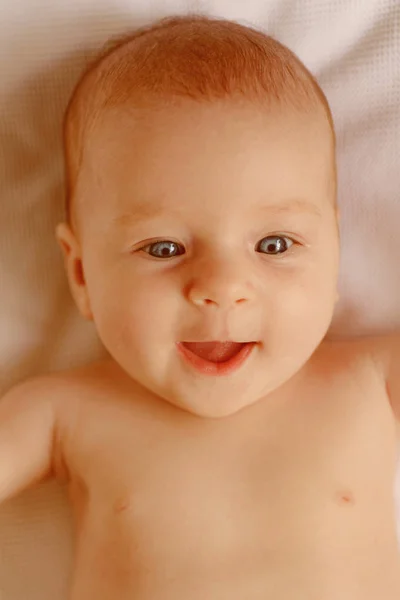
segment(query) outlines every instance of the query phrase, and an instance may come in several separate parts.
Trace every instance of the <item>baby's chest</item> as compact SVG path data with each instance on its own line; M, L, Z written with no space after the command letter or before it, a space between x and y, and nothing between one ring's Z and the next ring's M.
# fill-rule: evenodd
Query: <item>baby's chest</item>
M342 394L297 398L292 408L275 413L261 410L250 419L201 428L182 423L152 423L137 429L134 419L120 424L118 436L111 436L106 427L99 430L97 436L88 435L81 449L80 502L88 523L97 528L104 527L117 536L135 541L143 552L160 553L159 560L171 560L174 553L180 561L194 553L217 557L237 550L238 546L250 553L253 547L286 551L288 544L303 544L311 532L332 539L332 532L346 520L347 530L356 534L358 525L389 497L395 459L392 423L389 413L359 391L360 398L354 399L354 390L343 390Z

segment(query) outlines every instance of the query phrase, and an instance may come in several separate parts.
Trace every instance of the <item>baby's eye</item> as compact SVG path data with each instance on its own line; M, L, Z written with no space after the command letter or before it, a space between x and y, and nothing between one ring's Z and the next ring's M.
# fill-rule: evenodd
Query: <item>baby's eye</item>
M166 240L154 242L140 249L153 257L160 258L169 258L174 257L180 255L184 253L184 248L178 243Z
M294 243L290 238L283 236L267 236L258 242L255 248L257 252L263 253L271 255L276 255L285 253Z

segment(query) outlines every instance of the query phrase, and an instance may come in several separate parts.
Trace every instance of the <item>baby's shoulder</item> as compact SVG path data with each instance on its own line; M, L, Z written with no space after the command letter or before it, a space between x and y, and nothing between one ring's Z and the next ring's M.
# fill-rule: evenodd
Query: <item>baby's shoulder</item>
M360 368L377 372L384 378L386 367L386 363L389 357L393 355L400 346L400 335L395 333L393 334L369 335L345 338L334 338L326 339L321 345L321 350L319 353L319 359L324 363L332 365L332 364L349 369Z
M50 391L56 392L56 397L61 411L65 408L71 413L73 409L83 404L88 406L93 402L101 402L101 400L115 398L118 394L119 389L127 377L123 373L121 369L117 369L113 359L105 358L100 360L91 362L78 367L62 370L43 376L47 381Z
M352 387L355 383L372 385L384 389L385 385L385 375L383 366L384 360L384 350L386 346L386 340L380 336L345 337L326 338L321 344L310 361L310 368L305 370L313 380L321 381L321 385Z
M123 376L122 370L114 368L112 359L104 359L79 367L52 372L28 378L17 384L1 397L3 407L8 403L14 406L18 405L21 410L29 410L38 412L42 406L51 410L57 435L73 427L82 415L88 416L93 415L101 404L115 405L122 394L121 390L126 386L127 375Z
M358 389L362 390L364 400L369 398L383 408L389 408L395 420L398 434L400 441L400 337L398 333L393 334L369 335L351 338L337 338L325 340L316 354L313 373L323 375L323 379L330 384L334 383L339 386L341 394L344 389ZM366 407L366 401L362 405Z

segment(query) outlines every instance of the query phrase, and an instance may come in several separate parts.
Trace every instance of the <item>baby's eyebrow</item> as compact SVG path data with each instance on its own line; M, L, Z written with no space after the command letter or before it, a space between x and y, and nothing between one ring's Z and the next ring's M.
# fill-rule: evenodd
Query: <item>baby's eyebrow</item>
M143 203L139 205L135 205L131 212L118 215L112 221L112 225L119 227L127 227L138 223L138 221L144 221L168 215L169 216L173 215L175 211L173 209L162 206L155 206L150 203Z
M273 214L277 214L294 213L298 214L300 213L309 214L314 216L321 217L322 215L321 209L314 203L304 199L291 199L284 201L279 201L272 203L264 204L257 209L261 212L265 212Z
M140 221L144 221L169 216L179 215L178 211L172 208L161 205L156 206L150 202L144 202L134 206L131 212L118 215L112 221L112 225L116 227L128 227L136 224ZM268 203L255 207L255 212L260 213L267 213L275 215L288 214L307 214L319 217L323 216L320 209L316 204L304 199L293 199L286 201L279 201L272 203Z

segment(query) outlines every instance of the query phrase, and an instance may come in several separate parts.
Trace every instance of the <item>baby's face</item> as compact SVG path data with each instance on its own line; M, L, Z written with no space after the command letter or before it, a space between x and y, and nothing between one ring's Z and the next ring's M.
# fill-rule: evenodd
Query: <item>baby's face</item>
M331 148L328 125L321 116L299 115L287 109L269 111L231 103L198 104L187 101L180 106L152 112L138 120L126 113L110 115L92 136L82 172L85 200L80 207L80 244L90 309L101 339L112 356L139 383L175 405L198 415L219 416L231 414L250 404L288 380L304 365L327 332L334 310L338 265L338 241L336 215L332 200L333 181ZM256 342L245 350L246 359L227 369L190 360L181 343L209 341Z

